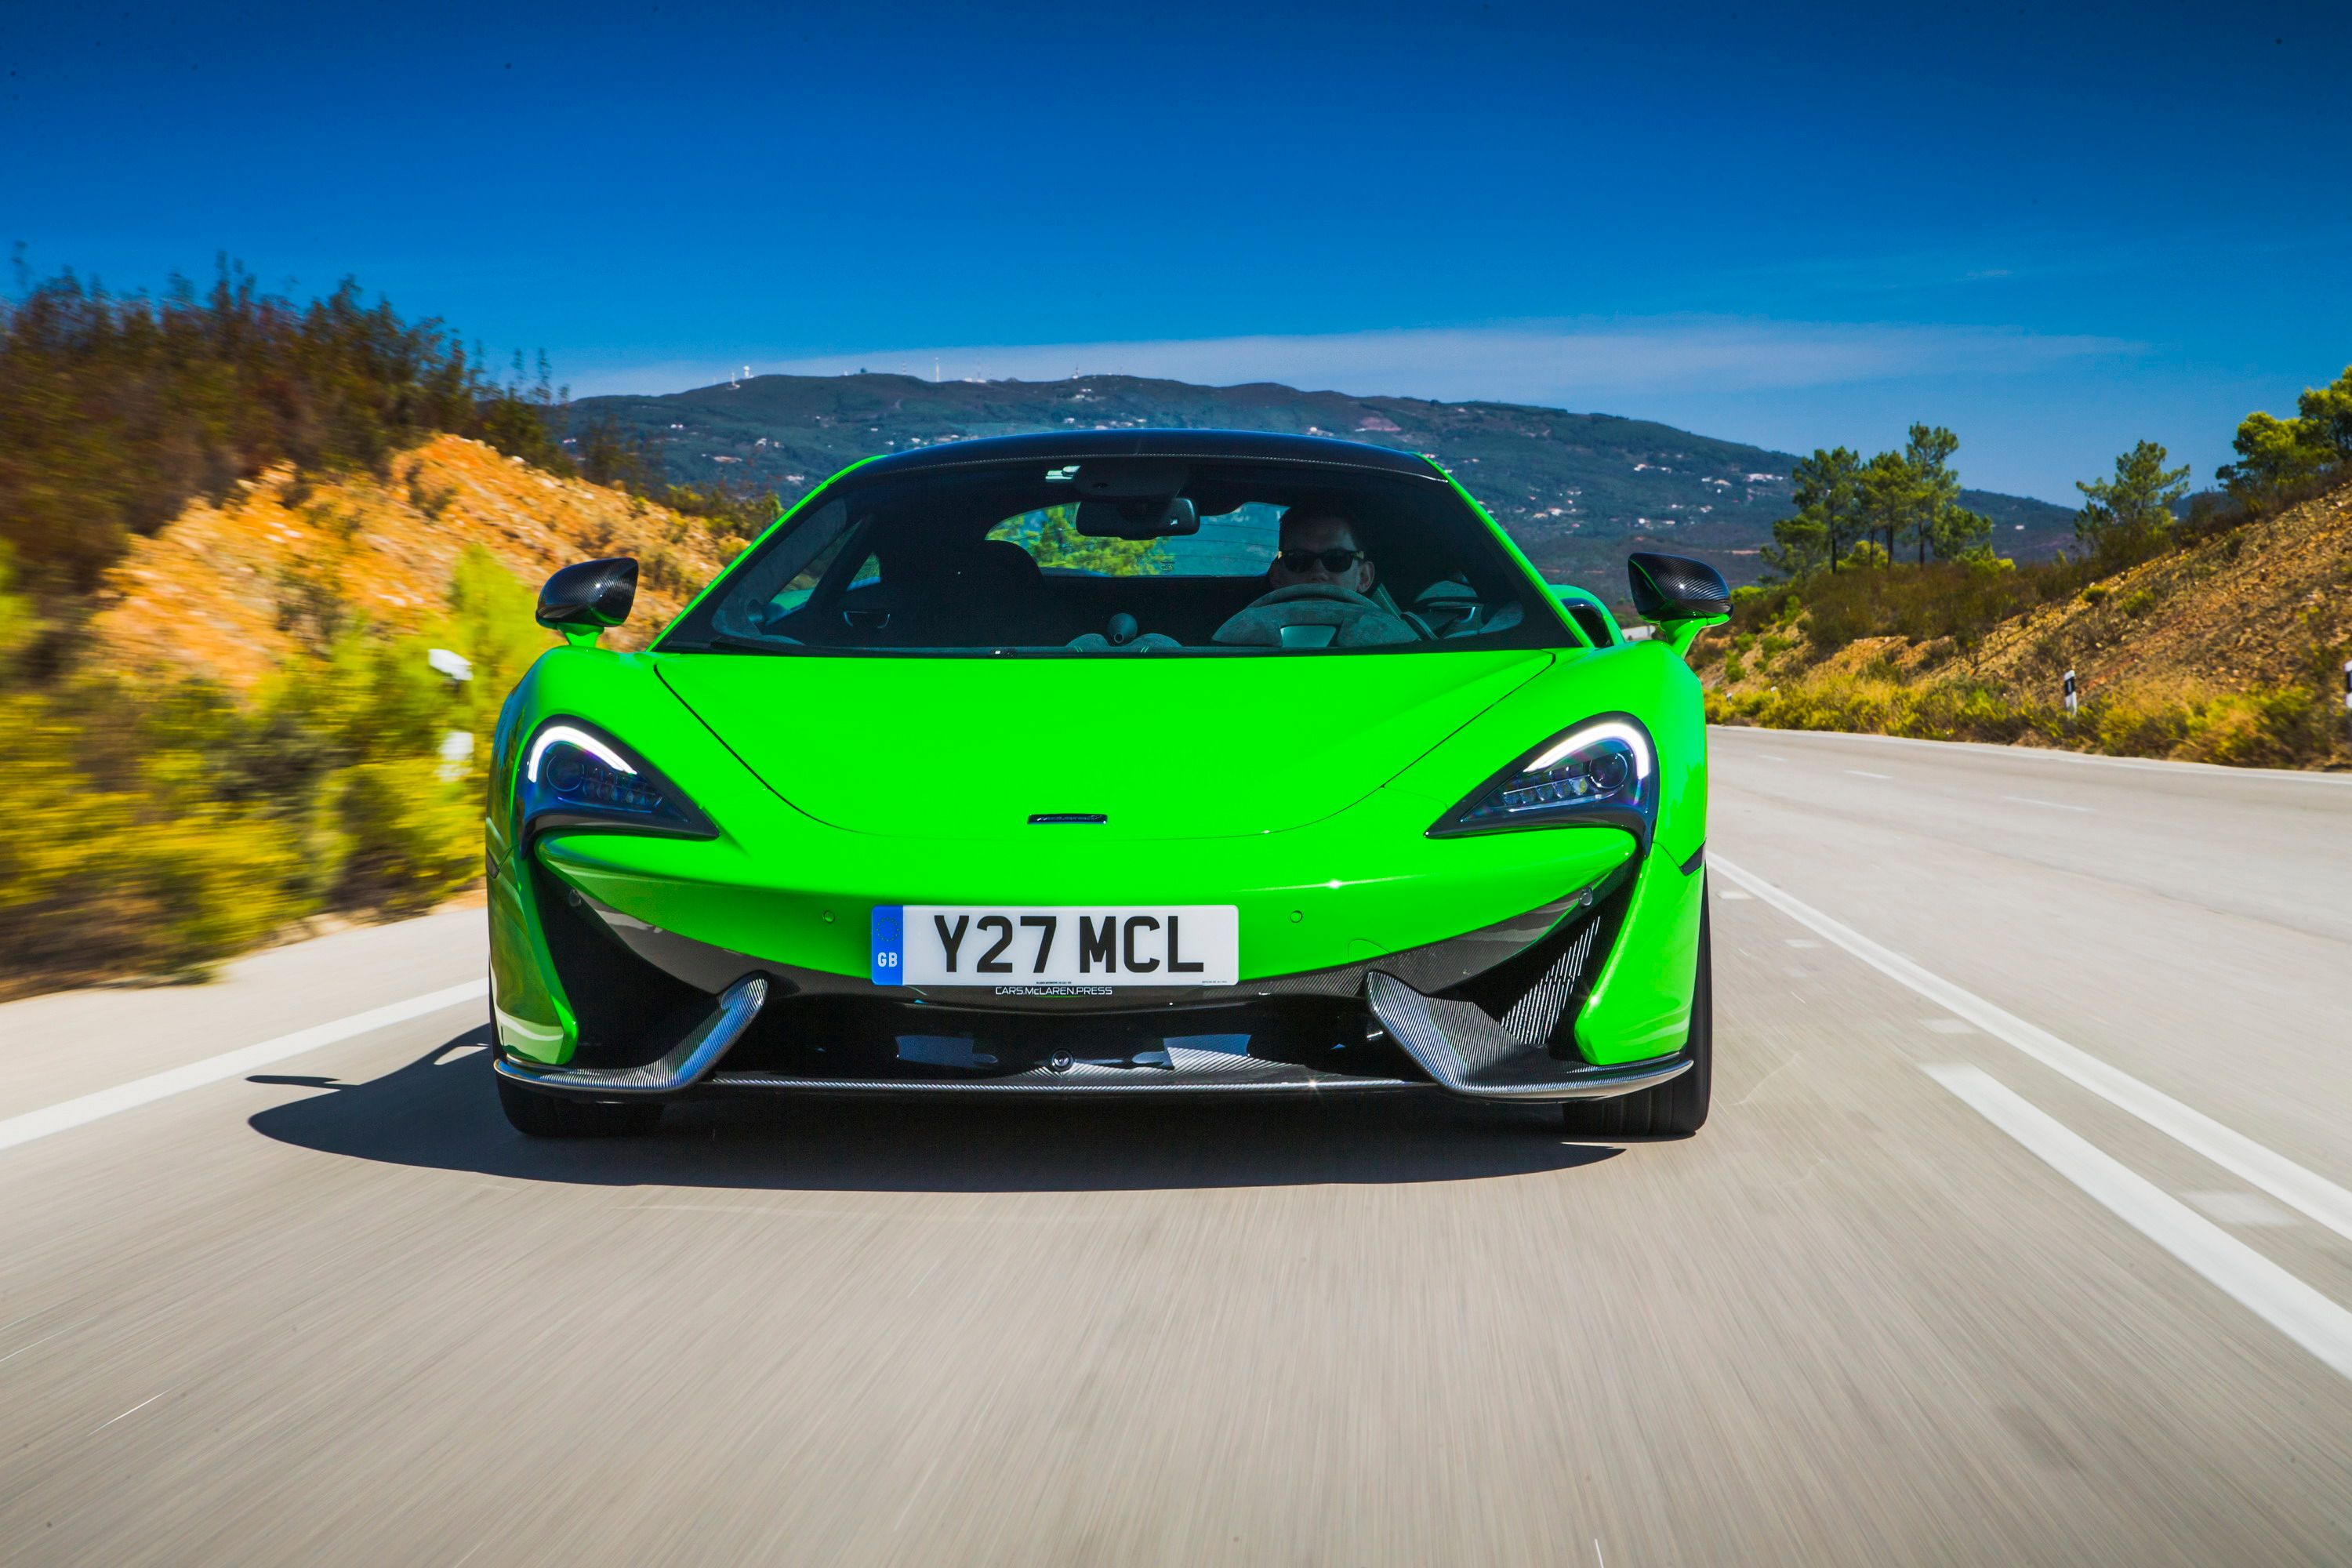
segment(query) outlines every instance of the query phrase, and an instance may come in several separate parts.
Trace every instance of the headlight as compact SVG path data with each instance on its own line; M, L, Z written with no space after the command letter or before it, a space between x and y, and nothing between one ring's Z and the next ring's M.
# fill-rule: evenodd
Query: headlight
M521 761L518 788L526 834L551 828L581 828L634 832L657 837L715 837L718 831L708 816L653 767L610 735L579 720L551 720L536 731Z
M1645 850L1654 826L1659 785L1655 750L1645 729L1631 716L1617 714L1587 720L1522 756L1483 785L1425 832L1432 837L1587 824L1619 826L1633 834Z

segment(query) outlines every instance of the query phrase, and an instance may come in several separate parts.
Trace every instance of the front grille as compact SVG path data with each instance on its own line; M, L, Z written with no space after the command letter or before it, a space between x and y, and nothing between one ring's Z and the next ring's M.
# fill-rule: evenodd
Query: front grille
M845 995L787 996L771 1004L712 1080L717 1087L750 1087L756 1083L921 1086L1150 1087L1155 1084L1420 1079L1418 1069L1386 1039L1368 1038L1364 1011L1356 1001L1279 998L1241 1005L1117 1014L1007 1014Z

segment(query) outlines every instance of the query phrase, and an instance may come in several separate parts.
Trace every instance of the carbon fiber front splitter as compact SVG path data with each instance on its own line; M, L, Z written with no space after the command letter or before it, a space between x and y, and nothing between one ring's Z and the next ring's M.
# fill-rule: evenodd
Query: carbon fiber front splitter
M733 1065L724 1058L751 1026L768 994L764 980L750 976L729 988L713 1013L653 1064L625 1068L548 1068L502 1058L498 1071L543 1092L615 1100L665 1099L698 1091L792 1092L800 1094L1026 1098L1196 1095L1267 1097L1435 1089L1462 1098L1489 1101L1543 1102L1626 1095L1671 1080L1692 1065L1682 1054L1606 1068L1563 1060L1513 1037L1475 1004L1425 995L1392 975L1375 971L1367 976L1363 1001L1379 1030L1402 1054L1404 1071L1354 1071L1251 1055L1246 1047L1201 1048L1170 1042L1103 1055L1053 1051L1034 1064L992 1072L993 1058L968 1058L973 1071L813 1072ZM1200 1036L1188 1038L1222 1041L1243 1037Z

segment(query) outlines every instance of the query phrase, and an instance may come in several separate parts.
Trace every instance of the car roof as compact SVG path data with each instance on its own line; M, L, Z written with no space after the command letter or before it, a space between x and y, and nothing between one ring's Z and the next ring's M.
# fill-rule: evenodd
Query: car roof
M1401 473L1443 482L1439 471L1419 453L1336 438L1246 431L1177 428L1107 429L1092 428L951 441L877 458L862 468L866 475L1006 461L1152 457L1274 461Z

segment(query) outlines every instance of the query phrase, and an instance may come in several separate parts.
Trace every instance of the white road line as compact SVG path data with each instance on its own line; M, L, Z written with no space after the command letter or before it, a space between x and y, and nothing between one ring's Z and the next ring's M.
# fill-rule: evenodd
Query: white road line
M2094 814L2094 808L2005 794L2001 798L2009 802L2032 805L2045 808L2089 814Z
M163 1393L171 1392L167 1390L153 1395L103 1423L97 1428L93 1428L93 1434L103 1429L145 1407L163 1396Z
M0 1363L4 1363L34 1348L61 1335L79 1324L77 1323L57 1330L43 1337L9 1352L5 1355L0 1355Z
M2235 1238L2021 1097L1981 1069L1966 1064L1926 1065L1924 1071L2084 1193L2347 1379L2352 1379L2352 1314L2256 1250Z
M2338 788L2352 787L2352 774L2287 769L2269 769L2210 763L2132 758L2045 748L2028 748L1988 742L1931 740L1855 731L1779 730L1762 727L1708 725L1710 740L1747 734L1771 736L1776 741L1796 740L1800 744L1860 742L1884 746L1923 748L1990 755L2032 763L2054 763L2134 771L2166 772L2177 774L2198 773L2244 780L2293 781ZM1755 753L1773 761L1788 761L1784 755Z
M2259 1194L2231 1191L2210 1191L2181 1193L2180 1197L2211 1219L2225 1225L2258 1227L2290 1227L2302 1222Z
M1781 889L1709 851L1708 865L1890 977L2173 1138L2210 1161L2347 1238L2352 1238L2352 1193L2083 1050L1988 1002L1802 902Z
M1855 769L1844 769L1845 773L1851 775L1869 779L1885 781L1889 779L1892 775Z
M0 1151L264 1067L294 1056L480 998L487 994L487 982L476 980L354 1015L33 1111L0 1121Z

